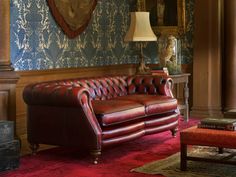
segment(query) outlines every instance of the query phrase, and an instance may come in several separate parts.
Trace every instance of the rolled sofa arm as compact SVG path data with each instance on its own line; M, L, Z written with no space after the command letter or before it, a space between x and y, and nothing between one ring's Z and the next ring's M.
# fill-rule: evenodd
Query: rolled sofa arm
M42 83L31 84L25 87L23 93L23 98L25 102L29 105L37 105L58 106L76 106L80 105L80 101L79 103L80 97L84 94L85 94L89 97L90 94L88 89L87 89L83 87L76 87L69 85L58 85L50 83Z
M71 84L66 85L62 85L52 82L46 82L40 83L31 84L25 87L23 93L23 98L25 102L30 108L35 107L57 107L61 110L65 110L65 108L70 107L77 110L78 114L74 120L74 118L69 116L63 118L67 118L76 121L72 127L66 127L70 129L68 132L72 133L78 131L78 138L83 138L83 136L91 137L90 140L92 141L86 141L89 147L95 150L97 149L101 149L101 135L102 133L101 128L97 120L91 105L90 93L88 89L84 87L71 85ZM28 126L30 123L31 129L29 126L30 133L38 131L39 128L32 121L36 122L41 120L36 120L37 115L33 115L34 113L33 111L28 117L33 120L28 121ZM54 120L59 124L63 126L63 122L58 122L58 120ZM53 120L55 115L47 118ZM55 130L59 132L61 130ZM32 126L34 128L32 131ZM30 135L29 137L34 137Z
M134 93L143 94L157 94L164 95L168 96L173 97L172 88L173 86L173 82L171 78L167 76L163 76L147 75L136 75L134 76L130 76L127 78L128 92L130 94L136 94Z
M174 98L172 90L173 90L173 80L171 78L167 77L166 77L164 78L163 78L159 87L159 93L162 95L170 96L170 97Z

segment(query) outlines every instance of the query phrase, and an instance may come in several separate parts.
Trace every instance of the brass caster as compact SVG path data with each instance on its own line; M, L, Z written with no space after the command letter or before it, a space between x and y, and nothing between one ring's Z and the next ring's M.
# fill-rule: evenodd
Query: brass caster
M93 156L93 164L97 165L99 160L99 156L101 155L101 150L93 150L89 153Z

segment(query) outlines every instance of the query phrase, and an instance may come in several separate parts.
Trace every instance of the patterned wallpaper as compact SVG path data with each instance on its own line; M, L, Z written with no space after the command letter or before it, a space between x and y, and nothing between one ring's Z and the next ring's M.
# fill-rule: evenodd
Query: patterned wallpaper
M83 33L74 39L68 39L57 25L50 13L46 0L11 0L11 61L15 70L38 70L58 68L83 67L120 64L137 63L139 51L135 45L131 43L124 43L123 39L129 25L129 12L132 8L134 0L99 0L89 25ZM183 39L184 43L183 47L183 63L192 63L192 15L187 15L189 19L188 26L188 31ZM158 63L157 48L156 42L151 42L144 51L146 63ZM191 8L187 8L189 12L193 6L193 0L187 0L187 5Z
M194 4L195 0L185 0L186 2L186 32L182 39L181 38L182 46L182 52L181 50L182 58L182 64L187 64L192 63L193 59L193 39L194 23L193 18L194 20Z

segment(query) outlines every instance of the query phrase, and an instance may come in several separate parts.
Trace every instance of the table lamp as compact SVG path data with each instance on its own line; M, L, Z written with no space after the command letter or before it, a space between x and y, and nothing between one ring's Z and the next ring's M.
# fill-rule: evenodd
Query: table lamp
M132 41L135 42L139 42L140 46L140 60L138 68L137 66L136 74L150 74L150 68L145 65L143 53L143 46L144 42L151 41L157 41L157 38L154 33L151 27L149 17L149 12L131 12L131 21L129 29L126 34L124 40L126 42Z

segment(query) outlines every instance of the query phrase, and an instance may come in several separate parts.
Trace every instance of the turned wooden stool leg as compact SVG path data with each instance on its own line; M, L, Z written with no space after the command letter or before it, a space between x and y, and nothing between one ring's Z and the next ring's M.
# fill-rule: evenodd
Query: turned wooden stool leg
M30 147L32 155L36 155L37 151L39 148L39 144L35 143L30 143Z
M181 142L181 153L180 164L180 168L182 171L186 171L187 167L187 145L186 144L182 144Z
M91 154L93 158L93 162L94 164L98 164L99 158L101 155L101 150L91 150L90 154Z

